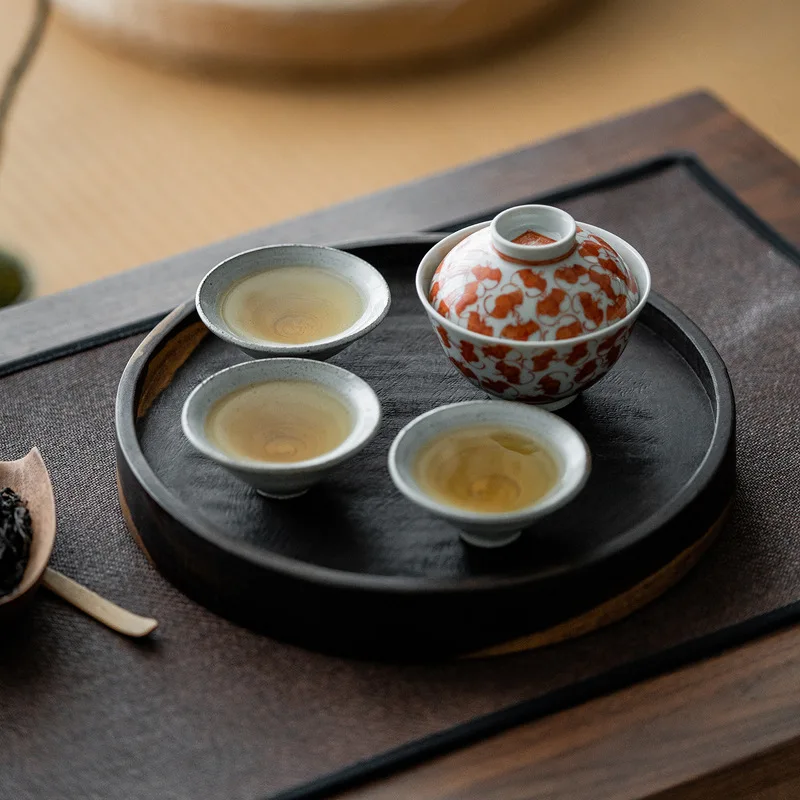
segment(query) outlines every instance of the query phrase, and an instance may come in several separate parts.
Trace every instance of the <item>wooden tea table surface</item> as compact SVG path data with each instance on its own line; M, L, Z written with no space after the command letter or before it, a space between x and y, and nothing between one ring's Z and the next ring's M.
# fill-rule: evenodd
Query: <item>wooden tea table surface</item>
M527 798L557 800L673 800L729 798L787 799L800 797L800 627L755 641L712 659L522 727L341 796L350 800L398 799L520 800ZM93 334L166 311L189 297L205 268L224 255L264 243L297 240L335 243L377 235L400 234L444 223L676 149L695 151L712 172L788 239L800 245L800 166L706 93L695 93L661 105L483 162L274 226L186 254L0 312L0 366L44 348L68 345Z

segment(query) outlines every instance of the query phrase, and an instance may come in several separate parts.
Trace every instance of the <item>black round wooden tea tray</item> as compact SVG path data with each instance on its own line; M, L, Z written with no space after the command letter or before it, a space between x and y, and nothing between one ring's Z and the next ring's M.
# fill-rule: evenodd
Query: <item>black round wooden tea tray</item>
M594 457L591 479L577 499L527 532L517 543L497 551L480 551L463 545L456 530L411 504L393 488L386 466L388 448L397 431L413 417L438 405L485 396L453 369L441 351L414 291L415 266L435 238L427 235L348 248L380 269L392 288L392 312L379 328L331 360L368 380L380 397L385 417L378 437L363 453L305 496L291 501L269 501L196 452L181 435L180 407L190 391L203 377L247 357L206 331L189 301L155 328L133 355L120 381L116 411L120 499L130 527L158 569L183 592L209 608L269 634L316 649L370 657L419 658L474 651L523 637L508 647L536 646L582 633L630 613L668 588L694 564L715 534L734 491L734 403L725 365L703 333L673 306L655 294L643 312L627 349L614 370L561 413L585 435Z

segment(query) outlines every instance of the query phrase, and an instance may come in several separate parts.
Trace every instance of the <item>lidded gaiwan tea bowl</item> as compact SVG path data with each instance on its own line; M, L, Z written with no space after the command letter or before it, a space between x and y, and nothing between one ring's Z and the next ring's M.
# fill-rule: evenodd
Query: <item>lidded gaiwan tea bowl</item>
M549 206L533 205L510 208L490 221L468 227L443 239L424 256L417 273L417 291L448 358L465 377L493 396L556 408L562 407L608 372L620 357L650 290L650 273L642 256L622 238L590 224L576 222L566 212Z

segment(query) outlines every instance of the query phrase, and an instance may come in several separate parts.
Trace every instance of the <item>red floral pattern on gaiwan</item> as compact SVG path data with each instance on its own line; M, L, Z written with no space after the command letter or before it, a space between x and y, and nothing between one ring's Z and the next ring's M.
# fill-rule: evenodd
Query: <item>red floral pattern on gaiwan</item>
M488 393L503 399L514 400L536 404L549 404L574 395L600 379L618 360L630 336L633 325L633 319L630 323L603 336L566 346L563 342L529 356L509 344L477 344L461 338L459 334L440 325L435 327L438 338L450 361L470 381Z
M496 249L491 229L486 227L468 236L450 251L435 271L429 293L429 300L438 313L458 326L483 335L517 341L559 341L595 332L619 321L632 311L639 299L639 290L628 268L613 248L599 236L578 226L575 230L574 243L566 253L554 259L534 260L537 246L554 242L553 238L529 229L510 241L517 245L534 245L526 248L532 255L530 261L512 257Z
M497 398L559 408L601 379L622 356L650 288L650 273L642 257L618 236L591 225L578 226L568 214L550 206L516 206L499 214L489 223L479 224L445 238L426 253L417 272L417 290L448 360L472 383Z

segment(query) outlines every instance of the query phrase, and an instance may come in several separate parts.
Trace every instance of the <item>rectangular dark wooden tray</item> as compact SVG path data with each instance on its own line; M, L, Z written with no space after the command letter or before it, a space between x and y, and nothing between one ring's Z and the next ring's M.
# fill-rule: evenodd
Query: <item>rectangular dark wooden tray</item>
M746 790L738 780L736 796L792 781L792 754L800 733L797 694L790 690L800 678L800 647L797 633L792 631L716 660L659 680L654 688L631 689L618 700L611 698L513 732L422 771L387 784L387 796L439 797L451 776L463 787L491 765L492 786L507 781L537 795L546 788L554 797L605 799L615 787L626 785L629 797L644 797L703 776L702 785L722 792L751 758L764 753L762 760L753 761ZM710 168L786 236L800 241L800 168L706 95L699 94L478 166L338 208L323 214L212 248L207 257L252 243L297 239L301 228L318 241L341 242L335 231L345 228L358 236L411 229L446 209L463 209L464 218L495 203L502 206L519 198L532 183L540 190L673 147L697 149ZM3 363L55 346L69 349L81 338L98 334L115 324L162 311L184 297L205 269L193 253L162 264L4 312L0 318ZM585 732L584 746L574 751L568 746L553 753L538 747L578 728ZM736 705L736 721L727 719L725 709ZM725 767L730 769L713 777L709 772ZM362 796L379 796L378 787ZM4 773L13 784L15 771Z

